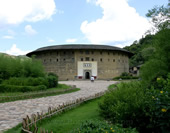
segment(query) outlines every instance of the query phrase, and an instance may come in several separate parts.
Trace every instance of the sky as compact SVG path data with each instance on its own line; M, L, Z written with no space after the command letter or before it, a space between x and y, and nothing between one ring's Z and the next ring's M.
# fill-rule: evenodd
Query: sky
M149 9L151 9L156 5L167 5L168 0L0 0L0 52L7 53L13 55L24 55L27 53L42 47L55 45L68 44L97 44L110 45L120 47L128 46L132 44L135 40L139 40L151 26L149 19L145 16Z

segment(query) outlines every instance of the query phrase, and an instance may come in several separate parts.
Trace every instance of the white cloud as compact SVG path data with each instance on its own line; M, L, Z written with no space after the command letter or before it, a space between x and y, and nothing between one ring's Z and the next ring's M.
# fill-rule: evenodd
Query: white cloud
M49 41L48 42L52 43L56 41L55 40L49 37L47 37L45 38Z
M52 42L51 43L56 41L52 39L49 39L48 42Z
M14 39L14 37L12 36L6 35L1 38L5 39Z
M66 42L69 43L74 43L78 40L74 38L70 39L67 39Z
M0 27L1 25L12 24L18 24L24 21L34 22L45 19L50 19L53 14L55 14L56 10L56 8L55 1L53 0L0 0Z
M95 4L99 6L103 9L103 16L95 21L91 22L85 21L81 24L81 30L85 35L88 40L92 43L106 43L118 45L121 41L122 46L124 44L131 43L135 40L141 38L144 33L150 28L150 25L147 19L139 15L134 8L129 6L127 2L127 0L95 0ZM87 2L91 2L90 1L94 2L94 0L87 0Z
M13 30L9 30L7 31L8 35L5 35L1 37L4 39L14 39L14 37L16 34Z
M21 50L18 48L17 48L16 44L13 44L11 48L4 53L6 53L12 55L25 55L31 51L25 51Z
M25 27L25 31L27 35L33 35L37 34L37 31L33 29L31 25L26 25Z

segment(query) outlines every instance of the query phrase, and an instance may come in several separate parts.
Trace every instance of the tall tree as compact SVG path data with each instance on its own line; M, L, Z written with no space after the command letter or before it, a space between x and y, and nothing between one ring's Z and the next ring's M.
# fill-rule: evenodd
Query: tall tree
M146 84L146 85L148 84L157 77L162 76L166 76L169 72L170 74L170 29L164 29L160 31L154 36L153 44L155 49L149 60L142 66L141 71L141 76L143 80Z
M149 32L153 32L154 29L154 33L155 32L165 29L170 28L170 24L169 26L170 22L170 0L168 0L168 2L167 6L155 6L153 9L149 10L147 14L145 15L148 17L152 19L153 27L154 25L153 29Z

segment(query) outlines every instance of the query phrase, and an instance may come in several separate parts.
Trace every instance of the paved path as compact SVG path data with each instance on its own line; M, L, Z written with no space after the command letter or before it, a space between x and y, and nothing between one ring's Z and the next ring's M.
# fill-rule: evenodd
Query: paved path
M93 83L92 83L89 81L62 81L59 83L71 85L75 85L78 87L76 88L81 88L81 90L77 92L66 94L55 96L46 97L42 98L33 99L16 101L15 102L1 103L0 104L0 132L4 131L3 130L11 128L15 126L21 122L23 120L21 119L27 116L25 115L30 115L37 112L47 112L47 110L49 106L56 107L61 104L67 102L71 100L74 100L78 98L85 97L96 94L96 93L105 91L110 84L113 84L117 82L113 81L103 81L99 80L101 81L96 81Z

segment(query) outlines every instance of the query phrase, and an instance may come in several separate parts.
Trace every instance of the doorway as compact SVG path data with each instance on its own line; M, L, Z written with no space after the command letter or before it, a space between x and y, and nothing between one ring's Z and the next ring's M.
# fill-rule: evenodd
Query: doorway
M90 79L90 72L85 72L85 79Z

